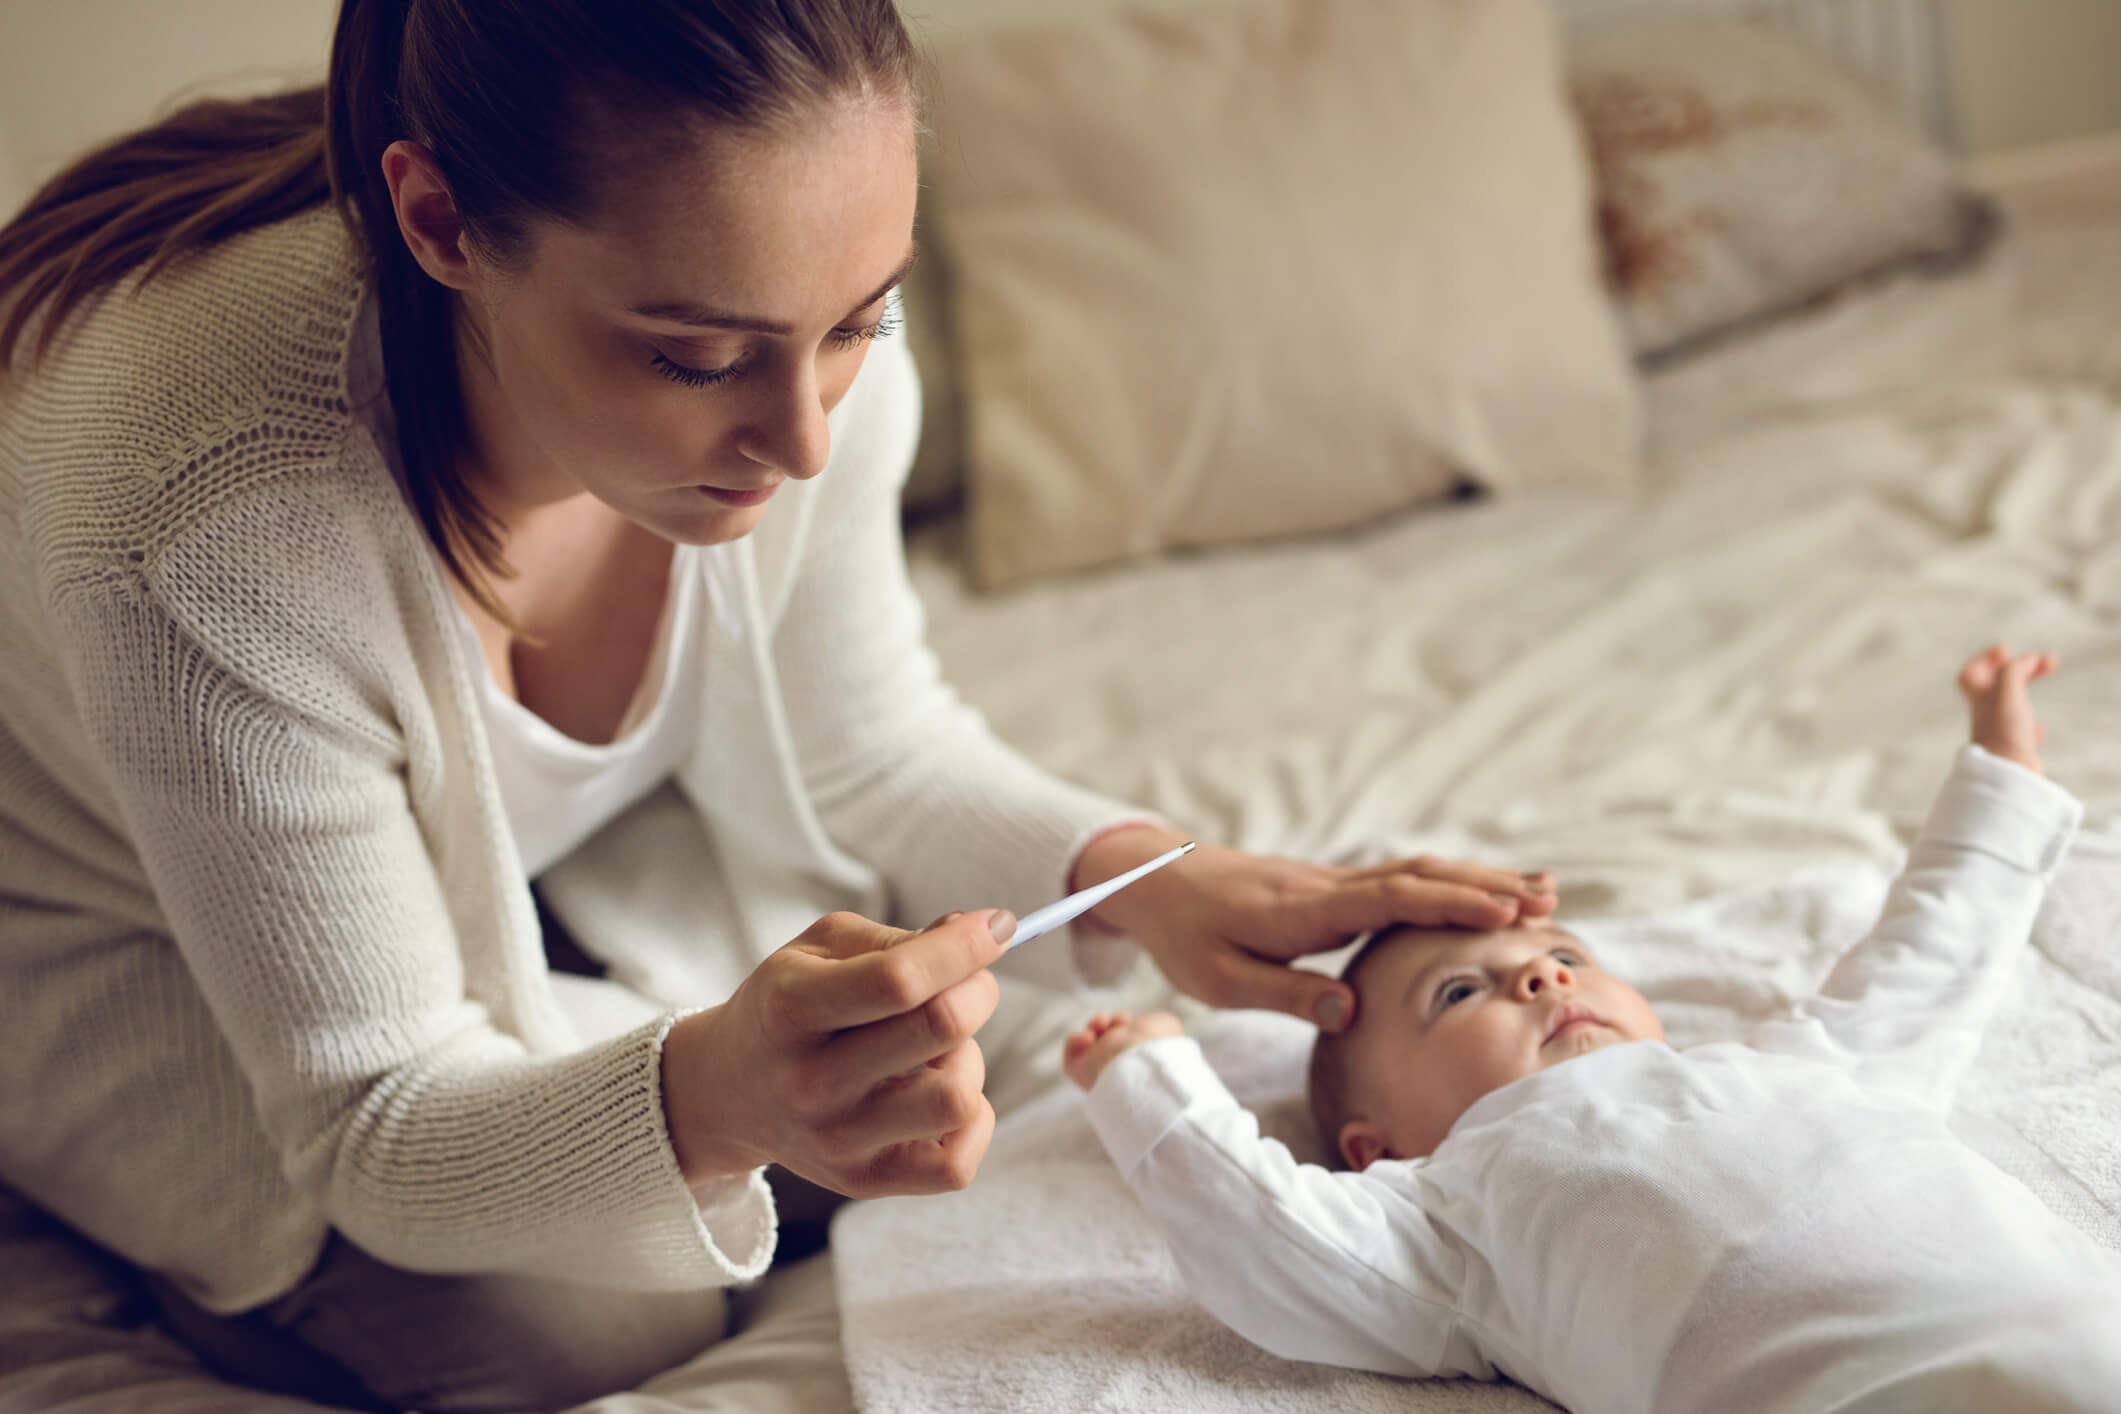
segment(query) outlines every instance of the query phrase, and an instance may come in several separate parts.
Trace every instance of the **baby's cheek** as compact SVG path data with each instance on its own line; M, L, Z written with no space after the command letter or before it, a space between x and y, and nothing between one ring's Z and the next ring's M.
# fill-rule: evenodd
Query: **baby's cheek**
M1631 1023L1625 1028L1633 1040L1662 1040L1665 1035L1661 1020L1648 1000L1631 988L1625 990L1626 1013Z

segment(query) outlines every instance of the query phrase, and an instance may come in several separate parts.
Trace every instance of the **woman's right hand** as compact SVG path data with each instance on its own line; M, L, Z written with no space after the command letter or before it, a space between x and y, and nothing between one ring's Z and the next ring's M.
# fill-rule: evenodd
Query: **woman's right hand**
M921 932L906 932L848 913L829 914L764 961L722 1006L681 1018L664 1038L662 1080L665 1115L679 1164L688 1182L745 1172L771 1162L850 1198L960 1190L971 1181L991 1139L995 1116L983 1093L984 1059L972 1037L993 1013L1000 994L989 968L1015 929L1016 918L1003 909L947 916Z

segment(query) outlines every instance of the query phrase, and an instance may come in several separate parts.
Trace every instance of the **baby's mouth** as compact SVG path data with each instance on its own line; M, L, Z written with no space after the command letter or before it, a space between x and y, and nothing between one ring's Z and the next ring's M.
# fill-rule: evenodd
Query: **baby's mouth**
M1602 1019L1586 1005L1577 1001L1570 1001L1557 1006L1551 1014L1545 1033L1542 1038L1542 1045L1552 1042L1567 1031L1587 1025L1605 1025Z

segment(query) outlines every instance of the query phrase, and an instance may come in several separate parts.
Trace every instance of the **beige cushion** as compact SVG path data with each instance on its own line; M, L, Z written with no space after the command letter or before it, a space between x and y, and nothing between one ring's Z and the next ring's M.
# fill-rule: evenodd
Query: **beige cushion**
M1989 225L1985 208L1965 191L1954 166L1886 97L1795 33L1757 21L1699 16L1653 18L1586 27L1572 38L1569 81L1596 161L1610 275L1634 348L1651 354L1810 299L1858 275L1907 257L1950 254L1976 243Z
M1494 487L1626 487L1638 473L1638 412L1632 367L1599 277L1587 164L1563 95L1554 23L1542 0L1224 0L1198 8L1139 10L967 33L937 46L926 216L930 252L943 259L958 360L974 577L985 587L1152 551L1344 526L1444 494L1459 478Z
M910 514L939 512L955 505L962 492L963 443L956 352L947 317L945 261L930 247L925 249L900 289L900 304L908 345L920 375L922 394L922 424L916 455L903 491L903 503Z

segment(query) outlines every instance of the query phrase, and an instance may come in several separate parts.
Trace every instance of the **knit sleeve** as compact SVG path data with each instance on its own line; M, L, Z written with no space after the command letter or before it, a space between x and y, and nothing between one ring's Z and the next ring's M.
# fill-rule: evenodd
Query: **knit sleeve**
M409 669L390 670L388 589L342 571L375 558L356 517L330 518L331 496L274 486L268 494L215 514L256 518L235 541L282 562L287 574L258 573L238 557L185 555L203 532L75 574L50 592L50 611L86 736L177 948L244 1072L261 1124L291 1180L347 1238L384 1261L421 1272L528 1272L633 1288L692 1288L748 1278L766 1267L774 1243L773 1207L757 1174L694 1198L676 1166L660 1107L660 1050L669 1016L573 1054L535 1054L473 995L504 970L493 956L467 957L436 856L461 844L424 832L409 795L407 722L433 715ZM220 620L203 630L194 611L211 573Z
M924 636L925 613L907 575L898 500L919 431L919 388L911 358L896 341L878 345L851 392L806 548L778 622L775 653L807 788L834 840L885 875L892 888L899 922L915 927L948 910L1002 906L1024 913L1061 895L1077 853L1097 832L1122 819L1152 817L1052 776L1001 741L945 681ZM1076 929L1074 961L1095 980L1105 979L1129 958L1124 944ZM1025 967L1049 983L1069 981L1069 950L1024 948Z

